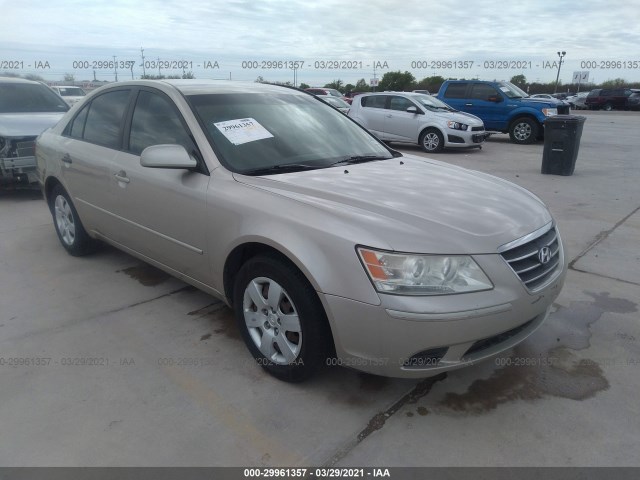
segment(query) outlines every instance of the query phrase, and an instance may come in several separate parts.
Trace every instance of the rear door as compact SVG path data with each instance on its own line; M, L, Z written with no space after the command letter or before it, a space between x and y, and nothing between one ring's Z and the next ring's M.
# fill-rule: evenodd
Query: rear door
M457 110L467 111L465 105L468 99L467 95L467 91L469 83L467 82L457 82L448 84L441 100Z
M385 108L388 97L387 95L373 95L369 96L364 96L360 97L361 107L359 115L362 120L361 124L381 139L386 140L384 128L386 112Z
M113 161L121 147L124 120L132 90L127 88L108 91L96 97L79 111L63 133L59 150L62 154L62 166L61 175L63 184L72 198L73 202L86 229L94 230L106 235L117 233L118 223L113 214L115 198L109 187L110 182L109 173Z

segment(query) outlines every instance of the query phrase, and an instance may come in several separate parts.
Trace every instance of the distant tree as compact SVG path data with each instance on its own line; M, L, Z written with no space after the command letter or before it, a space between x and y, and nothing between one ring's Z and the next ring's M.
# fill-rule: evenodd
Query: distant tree
M324 85L324 88L330 88L335 89L339 91L342 91L344 84L342 80L338 79Z
M2 76L9 77L19 77L20 75L16 73L12 72L8 72L6 71L2 73Z
M364 78L361 79L357 81L355 86L354 91L361 92L367 92L371 90L370 86L368 84Z
M163 75L159 75L147 74L141 76L141 79L161 79L170 78ZM179 78L178 76L177 78Z
M255 81L257 83L265 83L265 79L261 76L258 76Z
M179 75L170 75L165 78L169 79L178 79L183 78Z
M356 90L355 89L355 85L348 83L343 88L344 92L348 92Z
M75 77L73 74L65 73L64 76L64 81L67 82L73 82L75 81Z
M299 86L300 90L301 89L311 88L310 85L309 85L305 83L300 83Z
M189 71L184 73L183 72L182 77L184 79L194 79L196 78L192 71Z
M526 77L524 74L520 74L512 77L510 80L511 83L522 89L525 89L526 87L527 82Z
M36 74L33 74L29 73L24 75L24 78L29 80L38 81L46 81L42 77Z
M382 91L386 90L397 91L409 91L414 89L416 81L415 77L409 71L402 72L398 71L385 73L379 83L379 90Z
M442 84L445 80L445 78L441 76L430 76L432 77L427 77L423 79L416 83L415 89L427 90L431 93L437 92Z
M607 80L601 84L602 89L603 88L621 88L627 86L627 82L623 79L621 78L617 78L615 79L611 79Z

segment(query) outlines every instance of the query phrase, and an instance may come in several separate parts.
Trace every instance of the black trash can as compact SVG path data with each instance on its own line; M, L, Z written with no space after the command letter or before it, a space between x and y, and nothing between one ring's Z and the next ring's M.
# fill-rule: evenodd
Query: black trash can
M561 104L557 105L557 113L560 115L566 115L570 114L570 105L568 104Z
M544 147L541 172L543 174L552 174L569 176L573 174L577 157L584 124L586 117L582 116L568 115L558 115L547 118L544 125Z

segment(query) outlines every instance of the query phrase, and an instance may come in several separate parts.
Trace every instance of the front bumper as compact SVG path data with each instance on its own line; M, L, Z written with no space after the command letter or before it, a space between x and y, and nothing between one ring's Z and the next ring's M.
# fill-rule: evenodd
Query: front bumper
M329 315L336 347L336 358L330 359L331 364L346 366L383 376L411 378L427 377L449 370L473 364L510 348L524 340L544 322L554 301L560 293L566 273L566 262L560 266L556 275L545 288L534 293L528 291L502 259L497 255L482 255L474 258L492 279L509 280L498 282L493 290L466 294L420 297L410 297L380 294L381 305L371 305L332 295L322 295L323 302Z
M476 147L481 145L489 135L486 131L482 130L476 131L464 131L449 129L447 129L445 141L445 146L451 148L461 148Z
M35 137L27 137L25 138L9 138L3 139L4 146L0 151L0 182L4 184L11 183L18 183L25 184L37 182L37 162L34 154L35 150Z

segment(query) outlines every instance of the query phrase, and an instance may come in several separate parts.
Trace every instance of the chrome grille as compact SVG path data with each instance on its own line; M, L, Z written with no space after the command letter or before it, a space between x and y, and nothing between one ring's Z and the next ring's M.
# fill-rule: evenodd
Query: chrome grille
M529 290L535 291L547 283L554 275L561 266L562 258L561 243L556 229L553 225L549 230L532 239L501 252L502 256L516 274ZM540 252L544 247L548 247L549 251L549 258L547 262L543 263L540 259Z
M20 141L16 142L16 149L17 157L29 157L34 156L35 152L35 140L29 141Z

